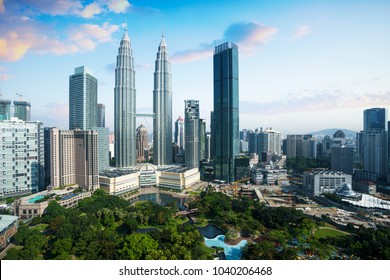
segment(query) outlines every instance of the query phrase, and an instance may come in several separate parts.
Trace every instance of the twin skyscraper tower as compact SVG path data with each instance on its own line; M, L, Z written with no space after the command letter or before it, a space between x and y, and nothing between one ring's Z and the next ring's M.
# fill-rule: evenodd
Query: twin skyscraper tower
M132 167L136 165L136 100L134 60L129 37L125 28L125 32L121 40L118 52L115 73L115 85L114 92L115 96L114 107L115 154L116 162L116 167L121 168ZM153 132L154 165L167 165L172 163L172 97L171 68L166 43L163 34L158 50L155 65L153 99L153 111L154 115Z

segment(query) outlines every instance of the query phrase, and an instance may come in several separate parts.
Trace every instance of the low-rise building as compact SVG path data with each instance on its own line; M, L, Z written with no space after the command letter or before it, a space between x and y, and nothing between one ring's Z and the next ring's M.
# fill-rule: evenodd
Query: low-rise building
M91 196L93 192L92 191L74 192L74 190L78 188L78 185L73 185L73 186L63 190L47 190L25 197L16 200L14 204L14 213L21 219L27 219L42 216L51 201L56 200L59 204L65 208L69 208L77 205L80 200Z
M136 190L140 187L139 178L140 173L134 169L114 169L100 173L99 179L100 187L105 191L111 195L120 195L124 193Z
M270 164L258 164L258 165L252 168L251 175L251 181L255 184L277 185L278 184L283 181L287 181L287 170L283 169L276 165Z
M0 251L1 251L8 246L10 238L17 232L17 224L18 218L17 216L9 215L0 215Z
M317 171L313 172L305 172L303 178L303 185L308 191L317 196L326 193L334 193L338 187L345 183L352 185L352 176L342 172L336 171Z
M100 187L108 193L112 195L118 195L137 190L140 188L153 187L158 187L181 191L186 188L200 181L200 173L198 168L189 168L175 165L163 166L158 167L149 163L145 163L134 169L114 169L100 173L99 181L100 183Z
M200 180L200 173L198 168L191 168L171 166L172 167L164 167L159 169L159 173L158 186L161 188L167 188L181 191L182 190L194 184Z

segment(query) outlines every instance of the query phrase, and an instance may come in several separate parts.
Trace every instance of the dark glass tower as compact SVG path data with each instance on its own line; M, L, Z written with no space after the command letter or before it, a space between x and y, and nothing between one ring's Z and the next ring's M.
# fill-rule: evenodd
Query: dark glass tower
M376 174L379 179L385 181L387 176L388 170L388 145L387 126L388 122L387 115L387 110L384 108L373 108L364 110L364 120L363 141L364 153L363 157L364 169L369 172Z
M154 82L153 99L154 125L153 141L154 157L154 165L166 165L172 163L172 98L171 71L171 64L170 64L167 46L163 35L159 46L155 63Z
M384 108L370 108L372 109L368 109L364 110L364 130L365 132L374 131L386 131L387 129L387 110Z
M92 75L92 71L88 68L84 66L75 68L75 73L69 77L69 129L72 130L74 129L89 130L97 126L97 112L96 108L97 104L97 96L98 86L97 79Z
M199 140L200 132L199 106L199 101L195 100L185 100L185 159L185 163L186 167L191 168L195 168L199 167L200 157L200 144Z
M213 146L215 150L215 156L214 160L215 168L215 178L231 183L235 180L234 167L234 159L239 153L239 89L238 56L238 47L234 44L230 42L225 43L215 47L214 56L214 109L213 124L214 130L212 133Z
M135 74L134 67L134 61L132 53L131 44L126 30L125 30L118 52L115 73L115 90L114 88L115 98L114 126L115 134L115 152L116 166L120 168L125 167L131 167L136 165L136 124L135 120L136 104Z

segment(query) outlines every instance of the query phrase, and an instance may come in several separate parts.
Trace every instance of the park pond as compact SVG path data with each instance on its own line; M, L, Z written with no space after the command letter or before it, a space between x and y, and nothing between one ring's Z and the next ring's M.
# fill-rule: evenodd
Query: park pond
M242 253L241 249L246 246L248 240L244 240L240 241L237 245L229 245L224 242L225 238L225 235L219 235L212 239L209 239L205 237L204 238L206 246L210 247L214 247L223 248L225 256L227 260L240 260L241 258Z

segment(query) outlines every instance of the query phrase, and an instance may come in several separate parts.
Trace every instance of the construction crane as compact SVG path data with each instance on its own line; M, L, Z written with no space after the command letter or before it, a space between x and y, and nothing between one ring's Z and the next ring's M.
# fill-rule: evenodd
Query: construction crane
M248 177L246 178L242 178L244 179L237 180L232 183L231 187L233 187L234 191L234 197L236 197L238 192L238 183L243 182L245 182L251 179L252 178Z

